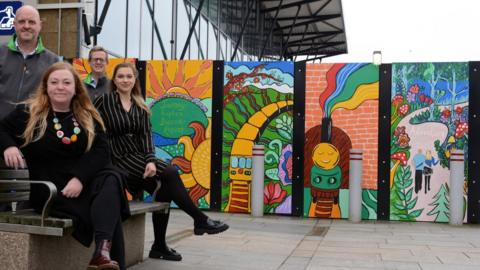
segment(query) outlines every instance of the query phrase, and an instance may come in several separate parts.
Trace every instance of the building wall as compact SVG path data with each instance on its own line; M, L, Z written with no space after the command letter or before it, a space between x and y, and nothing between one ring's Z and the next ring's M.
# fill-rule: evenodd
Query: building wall
M26 1L20 1L25 5L31 5L39 9L40 17L42 24L42 30L40 35L46 48L63 57L69 59L71 59L79 56L80 45L79 45L82 38L79 30L80 26L80 10L77 8L70 8L56 9L41 7L45 4L79 3L81 1L75 0L43 0L35 1ZM10 36L0 36L0 43L7 42L10 38Z

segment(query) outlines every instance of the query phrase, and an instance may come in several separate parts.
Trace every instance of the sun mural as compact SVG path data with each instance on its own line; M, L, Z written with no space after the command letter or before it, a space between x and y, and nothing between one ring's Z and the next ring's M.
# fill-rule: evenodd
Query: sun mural
M211 144L211 114L212 92L212 78L213 74L212 61L154 61L147 61L146 101L152 112L151 120L153 136L157 157L164 159L179 169L181 179L188 190L193 201L202 208L208 208L210 204L210 166Z

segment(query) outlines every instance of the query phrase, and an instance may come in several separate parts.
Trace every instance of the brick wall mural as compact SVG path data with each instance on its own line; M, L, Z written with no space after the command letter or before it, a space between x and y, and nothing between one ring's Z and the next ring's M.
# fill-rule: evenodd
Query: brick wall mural
M378 109L379 78L378 67L370 64L358 64L308 64L306 72L305 117L304 184L304 215L309 217L342 218L348 217L348 194L349 152L351 148L362 149L364 153L363 167L363 196L362 218L367 219L376 219L377 192L376 194L377 173Z
M465 150L465 204L466 206L468 159L468 138L469 84L468 63L406 63L392 65L392 76L391 95L392 99L391 116L391 137L390 188L390 220L448 222L449 213L448 190L448 183L450 175L449 162L450 152L454 149Z
M262 144L265 148L265 166L264 211L270 213L291 214L292 184L292 136L293 122L292 118L293 94L293 62L226 62L224 67L223 112L223 144L222 167L222 211L248 213L250 209L250 197L252 174L252 148L254 144Z

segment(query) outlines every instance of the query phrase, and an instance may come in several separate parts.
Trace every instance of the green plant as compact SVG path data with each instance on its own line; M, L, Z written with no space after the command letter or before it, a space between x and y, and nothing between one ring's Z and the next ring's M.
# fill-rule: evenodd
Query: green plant
M411 177L411 173L410 166L399 166L395 174L394 178L394 182L395 190L391 191L395 192L396 200L391 202L391 209L392 207L397 211L392 211L392 213L398 220L407 221L414 221L422 213L424 209L413 210L417 202L418 197L413 197L413 187L411 187L413 183L413 178Z
M435 215L435 221L438 222L448 222L449 220L449 200L448 195L449 189L448 185L445 183L440 186L439 190L433 197L434 201L428 205L433 206L433 209L428 212L427 215L431 216Z

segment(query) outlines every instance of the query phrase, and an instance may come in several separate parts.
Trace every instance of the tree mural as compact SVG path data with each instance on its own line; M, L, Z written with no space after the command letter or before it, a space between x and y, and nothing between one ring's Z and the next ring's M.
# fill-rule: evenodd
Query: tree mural
M431 220L434 216L431 207L439 210L439 205L431 203L440 199L444 190L440 187L448 178L450 152L454 149L464 150L467 156L468 148L468 63L426 63L416 64L402 63L392 65L391 149L390 183L391 191L391 219L405 220ZM406 171L413 171L419 175L420 183L414 183L405 179ZM423 162L414 162L413 153L427 153L428 158ZM432 194L426 185L431 183L435 186L437 193ZM405 189L413 188L415 184L415 194L403 193ZM408 198L412 200L409 209L405 208L404 200ZM445 221L441 216L434 219L437 221ZM412 216L410 211L416 211L417 216ZM426 171L425 166L433 172ZM440 165L435 166L438 160ZM407 183L413 186L408 188ZM422 188L423 179L425 183ZM421 157L417 161L422 161Z
M441 185L440 190L436 193L434 197L433 196L434 201L430 204L429 205L434 207L428 212L429 217L430 216L434 216L436 222L448 222L449 220L449 199L448 197L449 189L448 185L445 183Z

